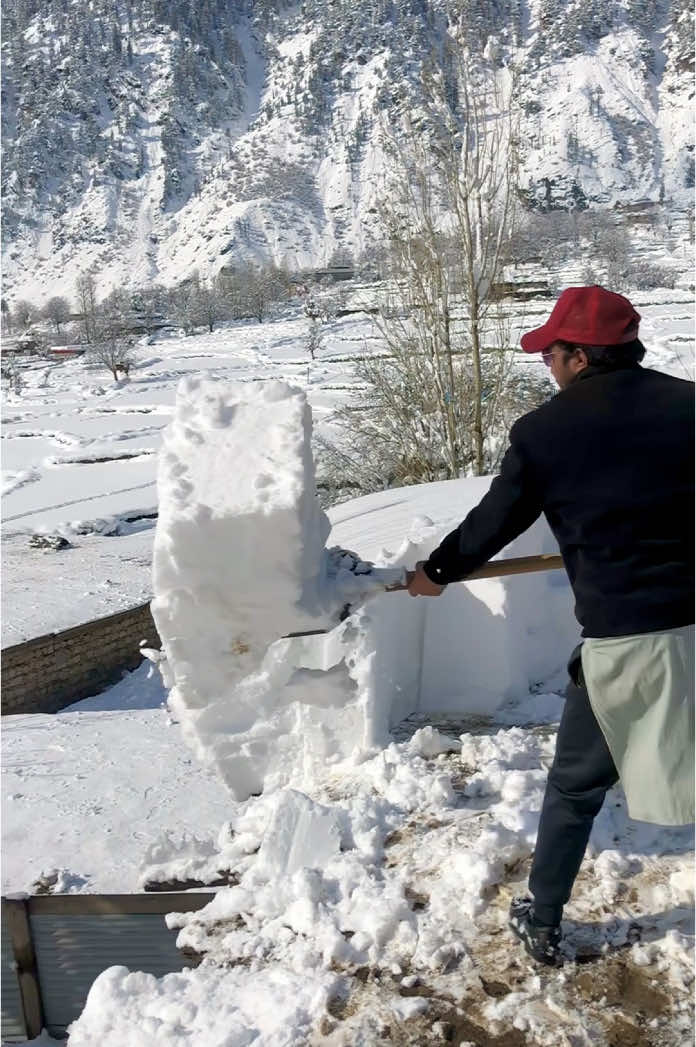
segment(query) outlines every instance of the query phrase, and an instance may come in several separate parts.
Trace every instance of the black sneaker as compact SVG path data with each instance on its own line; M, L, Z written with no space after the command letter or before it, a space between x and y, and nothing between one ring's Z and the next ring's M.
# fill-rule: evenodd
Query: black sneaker
M526 951L534 960L549 966L560 966L562 962L559 950L561 939L560 926L552 926L537 924L534 918L533 905L533 899L528 897L513 899L510 907L508 925L513 932L524 944Z

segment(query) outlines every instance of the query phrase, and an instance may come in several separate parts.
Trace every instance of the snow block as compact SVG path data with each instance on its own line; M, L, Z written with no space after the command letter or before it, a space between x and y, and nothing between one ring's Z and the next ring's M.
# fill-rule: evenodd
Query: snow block
M284 754L281 741L273 752L277 737L293 731L296 711L287 707L269 709L263 678L240 690L238 685L255 673L269 645L287 632L317 627L320 613L320 575L326 568L325 543L330 526L317 501L310 441L311 416L304 392L280 382L233 384L187 379L180 384L173 421L164 433L158 476L159 514L154 546L152 611L167 659L162 672L170 689L169 704L200 756L216 764L239 797L262 788L265 763ZM237 736L254 727L260 719L263 723L243 756ZM254 775L245 774L250 760L255 765Z
M152 610L177 686L184 687L190 707L206 706L211 694L234 684L258 664L269 643L289 631L312 627L318 613L318 580L329 523L317 503L310 443L311 415L304 393L281 382L234 384L185 379L179 387L173 423L165 430L158 475L159 513L154 550L154 598Z

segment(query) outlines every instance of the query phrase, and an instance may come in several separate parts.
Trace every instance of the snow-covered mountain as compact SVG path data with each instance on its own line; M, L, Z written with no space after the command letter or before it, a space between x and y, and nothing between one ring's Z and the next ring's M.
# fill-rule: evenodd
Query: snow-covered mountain
M610 206L651 199L678 211L689 207L693 193L692 97L693 13L689 0L465 0L454 5L444 0L162 0L3 0L3 170L5 291L9 300L73 293L78 273L94 269L100 293L116 285L173 284L196 269L207 276L226 265L271 260L294 269L368 252L375 235L375 203L384 169L379 128L384 115L397 127L400 115L418 108L425 66L447 69L453 52L465 46L518 69L522 156L519 184L524 199L534 206Z

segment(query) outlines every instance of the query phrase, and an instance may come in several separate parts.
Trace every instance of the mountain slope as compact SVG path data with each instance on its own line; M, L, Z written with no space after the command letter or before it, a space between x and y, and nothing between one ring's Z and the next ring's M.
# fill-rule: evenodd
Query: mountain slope
M273 0L205 0L201 3L157 0L4 0L3 136L4 264L7 296L43 299L54 293L72 294L76 275L94 268L102 293L116 284L172 283L198 269L204 276L228 265L271 259L290 268L325 264L336 254L364 255L376 237L374 206L385 166L379 140L382 119L398 129L402 115L419 108L424 68L434 65L447 77L452 54L465 46L518 69L522 156L519 188L532 206L609 206L652 198L680 211L690 205L693 185L693 149L690 111L693 13L685 0L573 0L460 0L456 16L448 15L443 0L305 0L300 5Z

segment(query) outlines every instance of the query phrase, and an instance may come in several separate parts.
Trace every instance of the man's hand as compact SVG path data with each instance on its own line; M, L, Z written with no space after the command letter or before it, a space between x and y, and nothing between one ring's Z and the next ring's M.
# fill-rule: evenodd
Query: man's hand
M447 586L439 585L431 581L423 569L422 565L424 561L419 561L416 565L413 577L408 587L408 591L411 596L428 596L432 597L441 595Z

